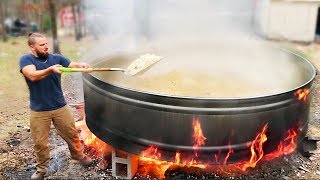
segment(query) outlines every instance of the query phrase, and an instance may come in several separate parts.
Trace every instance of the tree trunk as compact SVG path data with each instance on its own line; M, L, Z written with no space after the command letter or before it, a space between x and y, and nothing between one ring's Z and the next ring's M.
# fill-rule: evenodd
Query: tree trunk
M43 12L42 14L41 9L38 13L38 20L39 28L39 32L44 32L43 19Z
M53 52L55 53L59 53L60 55L59 43L57 33L57 23L56 18L55 5L53 1L54 0L49 0L49 10L51 18L51 25L53 40Z
M39 32L43 33L44 31L44 12L46 11L47 7L45 3L46 2L44 2L40 0L38 0L37 3L38 3L37 10L37 16L38 14L37 18L39 29L38 27Z
M4 5L4 3L3 5L4 1L0 1L0 30L2 39L5 43L8 40L6 31L4 21L5 16Z
M83 37L82 28L81 13L82 13L81 10L81 0L77 5L77 23L79 36L79 40Z
M77 3L73 2L71 5L72 9L72 13L74 18L74 29L75 37L76 41L79 41L81 37L80 30L78 24L79 24L79 20L78 18L79 14L77 14L78 10L76 13L77 5Z

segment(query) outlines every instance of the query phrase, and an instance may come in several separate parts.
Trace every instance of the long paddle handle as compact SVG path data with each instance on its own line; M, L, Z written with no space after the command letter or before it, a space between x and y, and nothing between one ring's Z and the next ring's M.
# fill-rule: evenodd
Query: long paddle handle
M63 67L59 67L59 70L62 72L80 72L95 71L120 71L125 72L125 70L121 68L73 68Z

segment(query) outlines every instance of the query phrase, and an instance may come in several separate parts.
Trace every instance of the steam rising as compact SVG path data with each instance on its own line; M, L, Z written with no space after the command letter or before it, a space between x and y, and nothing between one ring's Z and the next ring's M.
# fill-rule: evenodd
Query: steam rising
M157 0L153 1L145 0L134 1L126 0L109 1L103 0L88 1L86 3L90 30L98 35L97 46L83 58L92 60L91 64L98 67L128 67L134 59L145 53L153 53L165 58L139 76L130 77L120 73L97 73L93 76L118 86L155 93L182 96L209 97L240 97L257 96L278 93L292 89L303 84L307 79L292 55L272 47L255 35L253 28L253 16L255 0L200 0L196 1L186 0Z
M115 51L122 51L135 50L141 48L153 46L158 43L166 45L170 44L174 46L175 43L181 44L206 41L213 42L227 41L236 42L245 39L257 38L252 32L254 4L255 0L200 0L196 1L192 0L140 0L136 1L126 0L94 0L96 1L85 0L86 12L86 20L89 33L98 38L97 45L93 51L88 55L87 59L93 59L107 55Z

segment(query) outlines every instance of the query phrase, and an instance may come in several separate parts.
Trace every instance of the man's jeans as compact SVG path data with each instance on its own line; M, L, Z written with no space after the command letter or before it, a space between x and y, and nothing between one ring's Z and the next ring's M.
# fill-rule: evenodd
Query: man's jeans
M34 147L37 158L37 163L36 167L38 172L46 172L46 168L50 159L48 143L48 139L51 123L53 123L59 135L67 142L72 158L78 160L83 158L82 146L75 126L73 117L67 105L56 110L48 111L40 111L42 112L31 111L30 116L30 126L32 138L34 143Z

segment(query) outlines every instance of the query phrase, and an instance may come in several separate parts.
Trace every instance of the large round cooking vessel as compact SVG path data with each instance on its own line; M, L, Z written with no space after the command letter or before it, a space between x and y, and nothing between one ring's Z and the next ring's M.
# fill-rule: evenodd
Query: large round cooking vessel
M164 93L151 92L127 87L103 80L99 75L83 74L86 119L89 129L99 138L116 148L134 154L140 154L150 146L157 147L163 160L173 160L176 152L181 152L181 156L191 158L197 150L198 160L214 163L222 163L214 161L214 154L219 154L223 159L231 147L234 152L227 162L233 162L248 159L250 153L248 146L262 129L264 125L268 124L267 135L268 139L264 146L265 153L273 151L284 137L288 129L293 129L297 132L299 141L307 132L311 93L305 99L299 100L296 93L299 89L311 89L316 70L308 61L293 53L283 50L279 50L279 57L285 56L299 68L297 79L293 77L292 81L298 81L297 85L281 92L259 95L240 97L203 97L171 95ZM205 139L205 144L194 149L193 126L193 120L199 120ZM117 60L122 59L125 53L108 56L101 61L109 61L113 65L117 65ZM118 73L118 78L126 75Z

